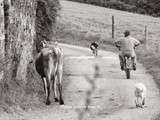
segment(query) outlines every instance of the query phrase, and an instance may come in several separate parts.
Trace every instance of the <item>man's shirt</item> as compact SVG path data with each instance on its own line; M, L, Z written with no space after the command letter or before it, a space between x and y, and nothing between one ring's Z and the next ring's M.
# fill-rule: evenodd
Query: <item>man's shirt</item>
M116 41L115 43L118 44L119 48L120 46L120 51L124 54L129 54L127 53L134 55L135 54L134 47L140 44L140 42L136 39L130 36L122 38L121 39Z
M98 44L95 42L94 42L90 45L91 50L92 48L91 47L93 46L97 49L98 48Z

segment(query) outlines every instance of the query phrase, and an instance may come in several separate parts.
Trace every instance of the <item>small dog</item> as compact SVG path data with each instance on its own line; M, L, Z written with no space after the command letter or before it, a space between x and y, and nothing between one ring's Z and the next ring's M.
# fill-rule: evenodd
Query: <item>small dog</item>
M135 84L135 92L134 90L136 99L135 101L136 107L141 107L142 109L145 104L145 102L147 91L147 90L146 86L142 83L139 83Z

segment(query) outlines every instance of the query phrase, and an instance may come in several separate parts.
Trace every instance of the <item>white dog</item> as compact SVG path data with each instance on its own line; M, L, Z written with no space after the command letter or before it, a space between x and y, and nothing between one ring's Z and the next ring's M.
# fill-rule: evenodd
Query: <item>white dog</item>
M135 101L136 107L141 107L141 108L145 105L145 101L147 92L147 90L146 86L142 83L139 83L135 84L135 89L134 93L135 91L136 100Z

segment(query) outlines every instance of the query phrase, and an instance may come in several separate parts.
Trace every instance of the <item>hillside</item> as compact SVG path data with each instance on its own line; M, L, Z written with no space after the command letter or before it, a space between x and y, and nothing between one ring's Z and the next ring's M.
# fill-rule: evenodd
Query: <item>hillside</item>
M160 53L160 44L159 40L160 36L160 19L148 16L142 15L116 10L106 8L79 3L68 1L61 1L62 9L60 18L58 19L59 23L59 27L57 36L59 40L59 41L72 44L81 45L88 47L90 43L90 42L95 40L99 42L100 44L100 48L107 50L116 51L116 49L113 45L113 40L111 37L111 18L113 14L115 17L115 39L117 39L123 35L123 31L127 29L132 31L131 32L132 36L142 41L143 43L144 39L144 29L146 24L148 28L148 36L147 41L148 49L146 49L144 44L141 45L136 51L138 55L138 59L146 68L148 72L152 74L154 78L156 83L160 86L160 80L159 82L160 74L160 62L159 60L160 56L159 51Z
M60 38L66 37L77 35L81 36L80 38L74 37L77 39L90 39L90 37L95 37L95 39L99 40L106 43L107 42L112 43L111 39L111 35L112 15L114 15L115 19L115 39L116 39L122 36L123 31L127 29L131 31L133 36L142 41L144 40L144 33L145 27L147 24L148 30L148 38L149 51L151 51L155 53L155 51L157 51L159 44L158 42L160 37L160 19L148 16L131 13L106 8L79 3L67 1L61 1L62 8L61 15L59 22L61 24L59 30L64 30L64 32L58 32ZM65 32L69 33L68 34L67 33L65 37Z

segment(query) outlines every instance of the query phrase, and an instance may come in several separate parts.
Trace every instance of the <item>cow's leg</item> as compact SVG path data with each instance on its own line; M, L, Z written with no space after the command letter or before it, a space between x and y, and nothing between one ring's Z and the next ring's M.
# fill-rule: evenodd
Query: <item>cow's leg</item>
M50 95L49 84L48 80L44 77L42 78L43 80L44 87L46 98L46 104L49 105L50 104L49 95Z
M62 80L61 82L62 78L62 69L59 69L57 72L57 78L58 84L59 98L59 104L62 104L60 105L64 104L63 98L62 95Z
M57 85L56 80L56 76L53 76L52 78L53 82L52 83L52 89L54 93L54 96L55 102L58 102L57 92L57 88L56 83Z
M47 86L46 82L46 78L45 77L41 77L43 82L43 84L45 95L47 95L46 90Z
M50 105L51 101L50 103L50 79L51 81L49 74L46 78L47 88L47 92L46 101L46 105Z
M62 104L60 105L64 104L63 98L62 95L62 86L59 82L58 84L59 96L59 104Z

